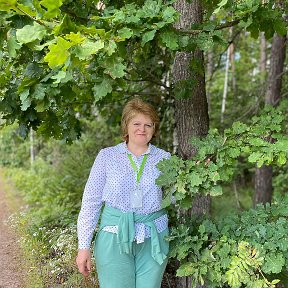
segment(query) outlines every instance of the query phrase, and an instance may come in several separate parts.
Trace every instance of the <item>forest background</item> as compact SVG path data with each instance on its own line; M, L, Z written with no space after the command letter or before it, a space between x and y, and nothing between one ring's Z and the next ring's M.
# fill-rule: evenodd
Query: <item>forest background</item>
M76 270L75 259L77 245L75 225L81 202L82 192L93 161L101 148L119 143L121 110L126 102L133 97L140 97L157 107L161 120L161 134L153 143L176 155L158 165L163 175L157 180L164 190L164 205L169 211L171 221L171 257L162 287L288 287L288 238L287 160L288 149L287 126L287 72L286 67L287 1L249 0L136 1L0 0L1 25L0 78L0 111L1 115L0 146L0 162L9 178L22 195L25 206L9 220L22 235L21 242L31 264L29 287L95 287L98 281L94 272L89 279L83 279ZM170 204L171 195L177 202Z

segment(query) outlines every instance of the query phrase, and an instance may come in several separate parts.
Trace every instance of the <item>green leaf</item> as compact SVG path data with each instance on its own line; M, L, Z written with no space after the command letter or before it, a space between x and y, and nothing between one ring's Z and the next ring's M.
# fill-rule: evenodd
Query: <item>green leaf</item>
M285 260L282 253L274 253L272 252L265 256L265 260L263 265L262 268L264 273L268 273L268 274L272 273L276 274L281 272L285 264Z
M7 33L7 44L9 56L13 58L16 57L17 53L16 50L20 49L21 47L21 46L16 40L16 30L14 29L10 29Z
M21 103L21 110L24 111L25 111L30 107L31 103L31 99L29 97L28 99L29 93L29 89L24 89L22 93L19 94L22 105Z
M196 264L192 263L186 263L182 265L181 265L177 271L176 276L181 277L185 276L189 276L193 275L196 271L196 267L193 266Z
M44 85L40 83L39 83L35 85L33 94L32 95L32 96L34 99L43 100L44 96L45 98L45 93L46 89Z
M278 155L277 160L277 164L281 166L285 164L287 162L286 153L282 152L281 151Z
M245 124L238 121L236 122L234 122L232 126L232 128L233 132L237 134L241 134L247 131L248 129L249 131L249 127Z
M100 40L94 42L87 39L83 42L83 43L75 48L75 55L81 60L88 59L92 54L96 54L100 49L104 48L104 41Z
M109 75L114 79L118 78L122 78L125 74L124 68L125 70L126 66L123 64L122 63L123 59L118 57L109 57L102 65L102 67L105 68L104 73L108 74Z
M39 3L47 9L45 13L44 12L44 17L47 19L53 18L58 16L62 13L61 12L59 8L60 8L63 2L61 1L63 0L43 0Z
M178 16L178 12L171 6L169 6L165 8L162 13L163 20L167 23L173 23Z
M41 77L42 69L38 64L39 63L35 63L31 62L33 63L29 63L26 68L24 72L24 76L31 79L35 78L39 78Z
M170 205L172 201L171 202L172 197L172 193L171 192L167 194L162 201L162 208L167 208L169 205L170 207Z
M114 13L114 17L112 21L113 23L113 24L118 22L122 23L120 22L126 22L124 21L126 16L124 12L120 10L119 12L119 10Z
M17 0L0 0L0 11L10 11L10 10L15 8L17 3Z
M107 55L110 56L116 51L117 47L117 46L114 40L109 40L108 44L109 45L105 47L106 51L107 51Z
M146 43L150 41L154 38L156 31L157 30L153 30L149 31L143 34L143 36L141 42L141 46L143 47Z
M55 75L50 78L56 80L53 83L53 84L66 83L72 79L73 79L72 75L70 75L72 74L66 71L62 71L62 70L60 71Z
M78 31L77 33L71 32L69 34L65 35L65 39L68 40L69 40L74 44L72 45L77 45L83 42L86 38Z
M57 40L57 44L53 44L48 47L50 51L47 54L44 58L45 61L48 62L49 67L52 68L64 64L70 55L70 54L68 51L68 50L72 45L73 44L60 37L58 37Z
M211 175L209 175L211 180L215 182L219 181L220 179L220 174L216 171L212 173L209 174Z
M248 30L251 34L251 38L252 36L255 40L256 39L260 36L259 35L260 32L258 24L256 24L253 22L252 24L247 27L247 32ZM264 32L267 33L267 31Z
M190 185L193 187L198 186L203 183L203 180L200 175L196 172L193 172L189 174Z
M146 0L145 3L142 8L137 11L136 16L142 18L152 18L157 16L160 11L161 7L160 5L161 1Z
M256 138L251 138L249 141L250 144L254 146L260 147L261 146L267 146L268 144L269 143L263 140L264 139Z
M263 153L259 152L254 152L248 157L248 161L252 163L254 163L258 161L259 159L263 157Z
M228 149L228 152L227 150L228 155L232 158L237 158L240 154L240 150L239 148L235 148L231 147L233 148Z
M64 79L66 75L66 71L62 71L62 70L60 71L55 75L51 77L51 79L55 79L56 80L52 83L56 84L60 83L62 79Z
M37 105L35 106L35 110L38 112L43 112L47 109L49 108L50 104L50 102L49 101L45 101L44 100L37 102Z
M162 33L161 32L160 37L165 45L172 50L174 50L178 49L179 45L178 44L178 36L175 32L171 31L166 31Z
M193 42L195 42L200 49L204 51L208 51L208 50L212 49L213 45L213 38L207 33L201 33L195 37Z
M40 41L46 36L47 32L45 27L41 25L36 22L34 22L33 25L27 25L25 26L21 29L17 29L16 32L16 36L19 43L24 44L32 42L36 40L40 40Z
M201 28L205 31L213 31L215 29L216 25L216 24L212 22L207 22L209 23L205 23L205 25Z
M221 186L212 186L212 187L209 194L212 196L219 196L223 194L223 191Z
M26 16L28 14L33 17L36 17L37 14L35 8L32 6L29 7L19 3L17 3L17 8L21 9L22 10L21 13L22 15L22 12L24 16L26 12ZM28 4L29 3L25 4L28 5Z
M59 24L54 26L53 30L53 34L56 36L60 35L64 30L73 31L75 31L79 29L79 25L77 25L75 21L74 23L71 18L68 14L65 14L63 18L62 18L60 23ZM81 31L84 30L83 28Z
M95 101L96 102L100 100L108 94L112 92L112 80L108 78L104 78L102 82L99 84L95 84L93 88L94 95Z
M133 34L133 33L132 29L125 27L121 29L118 32L118 36L119 36L121 40L129 39Z
M204 234L206 231L205 225L201 224L198 229L198 231L200 234Z
M222 0L218 5L218 7L214 10L213 14L216 14L220 12L221 8L227 4L228 2L228 0Z
M273 26L275 30L279 35L284 36L287 34L287 28L284 23L284 22L279 19L275 19L273 22Z

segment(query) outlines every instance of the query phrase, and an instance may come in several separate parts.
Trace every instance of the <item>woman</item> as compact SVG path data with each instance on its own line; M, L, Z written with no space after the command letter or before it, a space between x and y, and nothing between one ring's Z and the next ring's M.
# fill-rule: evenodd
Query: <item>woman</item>
M94 252L98 276L101 288L161 288L161 281L166 266L169 247L167 242L164 238L168 233L168 220L167 215L161 207L162 201L162 189L154 183L160 173L156 166L159 161L171 157L169 153L150 144L151 139L156 135L159 129L159 117L152 106L136 98L127 103L123 111L121 123L122 135L125 141L115 146L102 149L97 156L92 168L84 190L82 205L77 224L79 245L78 255L76 261L80 272L85 276L89 275L91 264L90 245L94 230L99 219L102 207L104 206L99 229L95 239Z

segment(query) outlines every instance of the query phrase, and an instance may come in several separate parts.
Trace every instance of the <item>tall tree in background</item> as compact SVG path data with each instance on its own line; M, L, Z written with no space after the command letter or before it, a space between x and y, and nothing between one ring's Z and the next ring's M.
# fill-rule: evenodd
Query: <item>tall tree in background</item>
M270 66L268 80L268 85L265 97L265 105L270 105L274 106L278 105L281 98L282 77L284 66L286 51L286 45L287 37L280 36L279 34L275 33L273 37L271 49L270 60ZM254 202L254 206L259 203L271 203L272 197L272 165L268 166L263 166L259 168L256 167L255 174L255 183ZM266 141L273 141L269 135ZM261 63L263 61L261 56ZM284 3L282 0L282 6Z
M199 48L191 52L177 52L174 60L173 71L173 77L176 94L179 90L185 89L185 95L181 99L177 99L177 93L175 103L175 114L176 130L178 141L178 154L184 159L188 159L194 156L197 151L190 143L191 137L195 136L202 137L207 135L209 126L208 107L205 88L204 59L203 52ZM203 19L203 10L200 0L192 1L191 5L186 0L179 0L174 5L175 9L180 12L180 20L173 26L178 30L190 28L192 24L198 23L202 23ZM210 197L197 195L194 200L191 208L188 213L193 214L201 214L208 213L210 209ZM178 278L178 283L177 287L181 288L187 287L191 287L191 283L188 277Z
M231 65L232 83L232 90L234 94L236 89L236 84L235 63L235 43L232 41L229 47L230 48L229 51L230 52L229 55ZM234 28L232 25L229 30L230 38L234 37L233 36Z
M267 46L267 42L265 36L266 35L262 32L260 36L260 57L259 70L261 74L261 88L265 87L263 84L265 83L265 79L267 60L267 51L266 53ZM264 90L263 93L264 95Z

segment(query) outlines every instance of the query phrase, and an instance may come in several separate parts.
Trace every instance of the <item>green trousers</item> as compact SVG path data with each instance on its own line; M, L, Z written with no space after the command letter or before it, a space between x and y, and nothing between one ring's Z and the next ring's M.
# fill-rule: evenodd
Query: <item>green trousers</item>
M167 257L161 265L152 258L151 251L151 238L145 238L144 243L137 244L135 241L133 241L131 254L124 253L120 254L119 245L117 242L117 234L112 233L101 230L97 233L94 249L94 254L96 261L96 266L98 277L100 284L100 288L160 288L163 275L168 260ZM164 238L168 233L168 229L158 234L161 249L167 256L169 249L169 244Z

